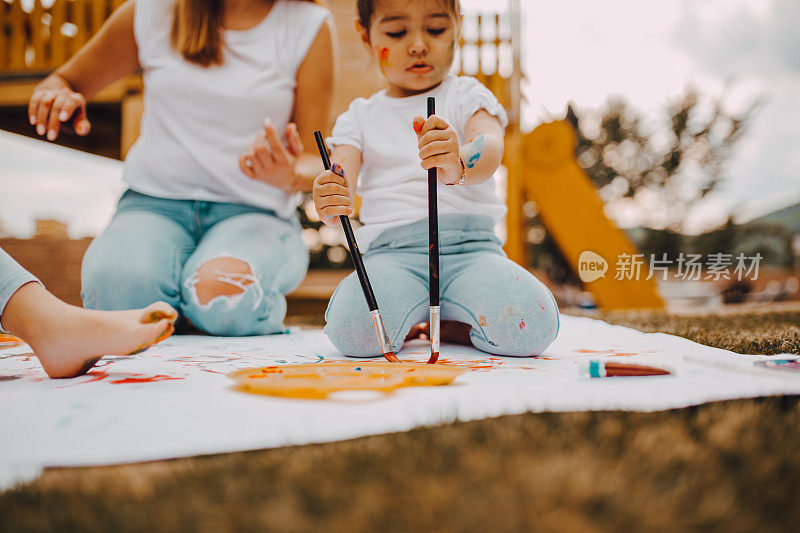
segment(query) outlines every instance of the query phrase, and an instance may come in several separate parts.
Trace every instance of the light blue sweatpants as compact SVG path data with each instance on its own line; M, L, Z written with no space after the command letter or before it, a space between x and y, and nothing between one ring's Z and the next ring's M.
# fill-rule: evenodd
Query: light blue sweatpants
M0 331L6 332L2 327L2 316L7 304L15 292L24 285L31 282L38 282L38 279L20 265L4 251L0 248Z
M493 220L488 217L469 215L442 215L439 220L440 250L440 302L442 319L462 322L472 326L470 337L472 344L480 350L494 354L512 356L538 355L548 347L556 337L560 325L556 302L547 287L529 272L506 257L493 230ZM411 224L386 230L370 246L363 259L388 333L395 351L400 349L412 325L428 321L429 310L428 259L428 221L424 219ZM326 312L325 333L337 349L345 355L357 357L381 356L368 308L355 271L342 281L333 295Z
M214 335L235 336L267 334L285 331L283 321L286 311L285 295L298 285L305 276L309 259L308 251L302 240L299 221L281 219L272 212L245 205L199 201L156 198L129 190L124 194L108 227L90 245L82 264L82 296L85 307L92 309L115 310L141 308L158 301L166 301L199 328ZM235 279L229 281L244 290L239 296L218 297L202 304L194 289L198 267L211 259L226 256L248 263L253 276L245 283Z

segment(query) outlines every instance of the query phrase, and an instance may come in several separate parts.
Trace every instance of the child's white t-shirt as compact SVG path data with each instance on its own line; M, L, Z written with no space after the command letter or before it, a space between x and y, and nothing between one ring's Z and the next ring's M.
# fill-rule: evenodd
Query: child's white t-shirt
M289 217L297 208L292 196L279 189L248 178L239 168L239 155L245 151L263 128L264 119L269 118L282 139L295 103L296 73L323 24L330 16L329 11L315 3L292 0L277 0L263 21L250 30L224 30L223 64L206 68L187 61L169 45L174 0L136 0L134 11L134 32L144 79L144 108L140 137L127 155L123 178L134 191L157 197L246 204L273 210L281 217Z
M428 217L427 186L427 171L420 166L418 138L411 124L415 116L426 117L428 96L436 97L436 114L450 124L455 130L462 145L466 142L465 127L468 120L481 109L498 118L504 127L508 124L507 114L494 95L475 78L464 76L449 76L439 85L430 91L409 97L395 98L387 96L385 90L374 94L369 99L359 98L351 103L347 111L338 117L329 140L331 146L348 145L357 148L362 153L362 163L357 190L361 198L360 219L364 225L355 232L361 250L367 250L371 242L386 229L415 222ZM495 195L495 180L493 176L481 184L448 186L440 183L438 189L438 214L472 214L488 216L498 220L506 214L506 205Z

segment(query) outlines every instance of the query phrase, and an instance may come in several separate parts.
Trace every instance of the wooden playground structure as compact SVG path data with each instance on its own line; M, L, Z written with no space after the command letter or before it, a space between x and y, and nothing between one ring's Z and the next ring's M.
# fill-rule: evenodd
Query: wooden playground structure
M508 10L502 13L465 15L456 66L461 73L475 76L494 93L509 112L510 124L506 131L504 165L507 177L506 252L511 259L525 265L525 248L523 204L527 201L535 202L543 222L574 270L578 273L581 254L589 250L611 264L620 255L637 253L634 243L603 213L603 204L588 178L576 163L574 155L575 136L571 125L565 120L541 124L531 132L521 131L522 87L520 7L518 0L510 0ZM0 107L25 106L37 83L64 62L91 38L122 0L0 0ZM613 267L609 266L605 276L583 284L601 308L660 308L664 306L654 281L645 279L615 279ZM121 111L120 151L122 158L138 136L142 104L142 84L140 76L134 75L120 81L100 92L92 101L119 104ZM353 61L352 51L360 46L352 31L353 1L330 0L322 3L331 8L339 30L340 52L345 73ZM375 88L362 75L355 84L341 91L348 102L354 96L369 94ZM345 104L339 96L334 111L339 114Z

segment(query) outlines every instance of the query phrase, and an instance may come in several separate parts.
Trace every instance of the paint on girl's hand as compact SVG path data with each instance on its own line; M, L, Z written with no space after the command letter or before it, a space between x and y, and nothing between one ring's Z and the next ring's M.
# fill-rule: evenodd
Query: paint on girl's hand
M346 177L342 168L338 163L334 163L332 167L331 168L332 172L341 177Z
M471 155L470 154L466 163L466 167L470 169L474 167L477 163L481 156L486 143L483 135L479 135L470 145L470 149Z
M389 49L384 47L378 51L378 60L380 69L383 75L386 76L386 69L389 64Z

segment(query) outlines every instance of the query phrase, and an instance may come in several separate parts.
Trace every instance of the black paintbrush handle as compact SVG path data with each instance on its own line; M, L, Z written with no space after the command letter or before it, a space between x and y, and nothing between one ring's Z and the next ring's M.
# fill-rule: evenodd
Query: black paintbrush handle
M439 248L438 225L437 172L436 166L428 170L428 199L429 221L429 270L430 306L439 306ZM429 117L435 113L435 97L427 97L427 116Z
M370 311L378 310L378 305L373 290L369 281L362 257L355 238L349 218L344 215L340 215L340 219L354 265L364 294ZM320 131L315 131L314 135L325 170L331 170L331 164L325 144Z

